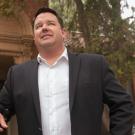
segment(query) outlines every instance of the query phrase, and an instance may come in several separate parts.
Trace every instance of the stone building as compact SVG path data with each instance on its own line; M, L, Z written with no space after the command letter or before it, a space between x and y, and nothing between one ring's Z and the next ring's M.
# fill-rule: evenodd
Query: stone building
M29 60L33 57L33 47L34 49L33 40L33 32L31 22L32 24L32 17L36 9L40 6L44 4L44 5L48 5L48 1L47 0L43 2L38 2L31 0L27 0L27 4L24 8L23 10L16 10L18 9L18 5L17 4L14 13L14 15L8 16L9 17L0 15L0 88L1 88L6 78L7 72L10 66L17 64L19 64ZM18 135L17 130L16 120L14 116L10 122L9 121L9 126L8 130L4 133L0 133L0 135Z

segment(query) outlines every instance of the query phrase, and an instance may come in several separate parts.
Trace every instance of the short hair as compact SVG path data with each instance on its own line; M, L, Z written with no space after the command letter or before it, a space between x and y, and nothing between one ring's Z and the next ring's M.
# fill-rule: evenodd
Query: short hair
M32 22L33 26L34 29L34 26L35 20L38 15L42 13L51 13L57 17L58 21L63 29L64 25L63 27L63 20L62 19L57 12L53 9L46 7L42 7L40 8L39 8L35 14L33 20L33 24Z

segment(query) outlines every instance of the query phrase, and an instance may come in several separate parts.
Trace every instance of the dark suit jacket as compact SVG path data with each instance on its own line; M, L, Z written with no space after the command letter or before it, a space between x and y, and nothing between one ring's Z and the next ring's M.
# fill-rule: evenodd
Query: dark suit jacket
M73 54L69 53L69 102L71 118L71 129L72 135L101 135L101 126L102 118L103 104L107 104L110 109L110 135L131 135L132 121L132 114L133 110L131 100L129 96L126 92L114 77L114 75L108 66L103 56L91 54ZM38 85L38 63L36 59L31 61L20 65L18 65L11 67L8 73L7 79L3 88L0 95L0 112L4 114L6 118L10 117L11 115L16 114L18 123L19 135L42 135L40 108L39 96Z

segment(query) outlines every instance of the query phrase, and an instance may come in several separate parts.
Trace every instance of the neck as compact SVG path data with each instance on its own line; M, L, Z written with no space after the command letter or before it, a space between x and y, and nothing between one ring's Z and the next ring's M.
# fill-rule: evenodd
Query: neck
M44 50L43 52L39 52L42 58L46 59L48 63L48 64L52 64L59 58L57 57L61 57L60 56L63 52L65 48L64 46L61 48L57 48L57 50L53 49L55 50L49 49L51 50Z

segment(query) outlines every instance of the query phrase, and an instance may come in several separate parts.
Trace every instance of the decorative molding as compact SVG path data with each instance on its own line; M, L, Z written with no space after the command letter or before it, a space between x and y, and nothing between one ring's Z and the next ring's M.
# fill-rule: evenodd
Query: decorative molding
M33 40L34 42L33 37L34 36L28 35L24 35L22 36L21 37L21 42L26 45L29 46L33 45Z
M14 35L0 34L0 42L4 42L13 43L19 43L20 45L21 41L21 36L15 35L14 37Z
M6 50L7 51L3 50L0 50L0 55L5 56L14 56L12 57L18 56L22 56L23 54L23 52L12 51Z
M13 43L22 44L23 43L32 44L33 42L33 36L29 35L20 35L22 36L18 35L10 35L4 34L0 34L0 42L4 42Z

